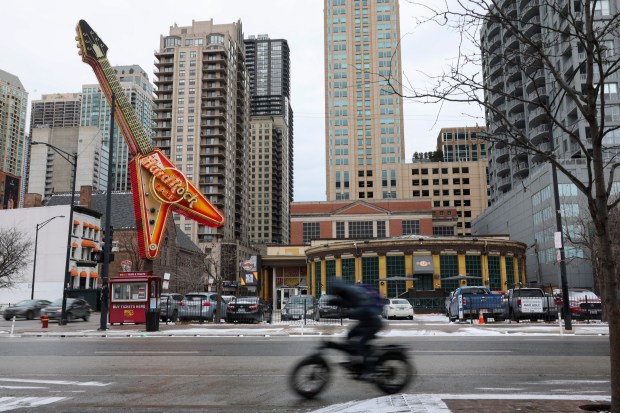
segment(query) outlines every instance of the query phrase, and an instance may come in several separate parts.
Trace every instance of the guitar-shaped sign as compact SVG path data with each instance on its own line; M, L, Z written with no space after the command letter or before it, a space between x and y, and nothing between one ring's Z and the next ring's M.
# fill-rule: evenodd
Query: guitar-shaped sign
M207 226L218 227L224 225L224 217L165 155L160 149L153 147L136 114L127 99L125 93L106 56L107 47L95 32L84 20L80 20L76 28L79 52L83 61L91 66L109 103L114 95L116 103L115 118L133 156L129 165L140 254L142 258L154 260L158 255L170 212L174 211Z

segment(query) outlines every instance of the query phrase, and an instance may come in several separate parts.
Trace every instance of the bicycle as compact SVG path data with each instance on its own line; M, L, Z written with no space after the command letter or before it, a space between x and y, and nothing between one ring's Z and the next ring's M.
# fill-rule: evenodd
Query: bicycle
M353 379L366 381L362 376L362 362L355 360L356 355L353 349L346 343L341 343L333 341L324 341L318 347L316 352L300 360L291 370L289 383L295 392L306 399L311 399L323 391L330 380L331 368L326 356L327 350L335 350L346 353L349 357L348 361L338 363L346 370ZM386 394L394 394L405 388L410 382L414 374L414 367L407 357L406 348L400 345L377 345L367 344L369 352L369 360L374 363L374 371L369 381L375 385Z

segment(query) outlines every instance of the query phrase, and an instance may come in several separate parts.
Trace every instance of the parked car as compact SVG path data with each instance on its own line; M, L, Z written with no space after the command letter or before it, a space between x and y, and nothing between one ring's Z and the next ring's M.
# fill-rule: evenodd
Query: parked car
M6 307L3 314L5 320L9 320L14 317L19 318L24 318L28 320L31 320L40 316L41 310L50 304L51 302L47 300L42 300L24 300L20 301L13 306Z
M312 295L293 295L295 296L290 296L281 313L281 317L283 321L290 320L312 319L318 321L320 317L319 313L317 300Z
M217 313L217 306L218 294L211 292L190 292L185 295L179 305L179 320L182 321L196 320L201 321L214 321ZM226 306L222 300L220 319L225 319L226 313Z
M568 290L569 302L569 309L572 319L581 320L602 319L602 303L600 298L593 292L587 289L575 288L571 288ZM556 302L564 318L563 300L560 292L556 297Z
M503 294L493 293L487 286L467 286L460 287L453 291L448 312L448 318L452 323L458 319L478 318L480 311L485 319L492 318L496 320L503 319L504 315L503 301L504 297Z
M270 305L262 298L250 296L243 297L238 297L227 304L226 322L232 323L235 322L254 322L258 323L266 321L271 323L272 317L272 310Z
M550 320L557 316L556 301L552 298L547 296L543 290L539 288L520 288L516 289L509 289L504 296L504 318L518 322L523 319L535 320L539 319Z
M179 312L179 304L183 299L183 295L178 293L162 293L160 296L160 317L161 321L169 321L174 322L178 320Z
M342 309L338 306L330 304L330 301L336 298L336 296L327 294L322 294L318 301L319 318L340 318L342 315Z
M66 316L67 322L70 322L80 318L87 322L90 317L92 309L88 302L82 299L76 298L66 298ZM60 320L62 313L62 298L61 298L54 301L48 306L41 311L41 315L46 314L49 318L49 320Z
M409 301L405 299L400 299L395 298L386 300L389 301L383 306L382 316L387 319L394 318L407 318L412 320L414 315L414 311L413 307Z

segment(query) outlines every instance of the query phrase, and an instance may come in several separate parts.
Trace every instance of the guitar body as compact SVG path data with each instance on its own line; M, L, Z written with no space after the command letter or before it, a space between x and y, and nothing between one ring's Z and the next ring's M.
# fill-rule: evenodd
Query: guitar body
M76 28L78 45L83 61L91 66L109 103L114 95L118 105L114 115L133 157L129 165L140 258L154 260L159 255L161 243L164 238L166 223L172 211L179 213L203 225L220 228L224 223L224 218L220 211L208 201L189 179L172 163L160 149L152 147L151 142L138 119L106 57L108 48L94 31L84 20L80 20Z

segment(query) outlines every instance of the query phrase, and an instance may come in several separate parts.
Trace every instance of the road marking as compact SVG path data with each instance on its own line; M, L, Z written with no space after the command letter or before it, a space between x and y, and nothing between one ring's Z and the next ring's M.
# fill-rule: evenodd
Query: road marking
M132 354L130 355L139 354L200 354L200 351L149 351L139 350L137 351L95 351L94 354Z
M485 354L490 353L514 353L510 350L411 350L408 352L417 353L457 353L461 354L464 353L481 353Z
M49 404L67 399L66 397L0 397L0 412L4 412L20 408L31 407L35 407L44 405Z
M28 379L6 378L0 378L0 382L10 382L27 383L46 384L65 385L88 386L95 386L99 387L108 386L114 383L104 383L92 381L88 382L67 381L57 380L48 380Z

